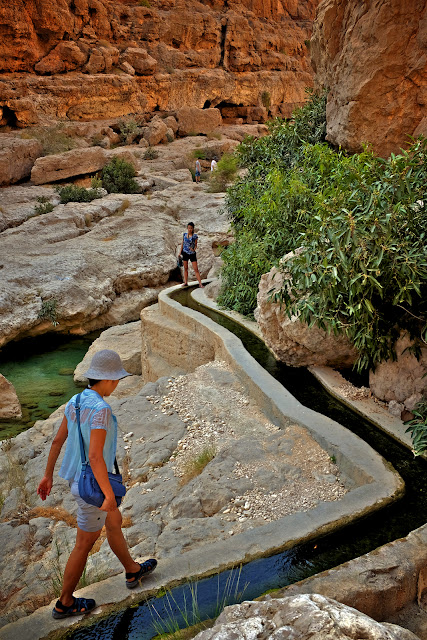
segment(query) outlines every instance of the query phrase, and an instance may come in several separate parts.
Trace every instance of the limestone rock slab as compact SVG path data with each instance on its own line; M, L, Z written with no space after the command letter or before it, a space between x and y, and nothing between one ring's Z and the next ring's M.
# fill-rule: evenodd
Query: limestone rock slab
M220 110L215 108L201 109L194 107L183 107L177 111L178 132L182 137L192 133L201 134L206 134L213 131L222 124L222 119Z
M107 158L105 151L100 147L91 147L82 149L74 149L64 153L51 155L39 158L34 165L31 172L31 180L38 185L65 179L73 176L96 172L106 164Z
M0 185L6 185L17 182L29 176L33 166L37 158L42 155L42 144L37 140L32 140L22 139L14 136L0 135Z
M200 640L280 640L308 640L312 638L319 640L357 640L361 638L368 640L420 640L411 631L390 623L380 623L354 609L329 598L314 593L305 595L289 596L284 598L258 602L246 602L226 608L218 618L213 628L202 632L194 637Z

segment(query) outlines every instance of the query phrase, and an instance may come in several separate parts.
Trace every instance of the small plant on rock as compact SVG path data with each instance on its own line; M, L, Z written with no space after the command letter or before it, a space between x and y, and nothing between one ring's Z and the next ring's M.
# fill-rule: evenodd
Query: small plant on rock
M65 152L75 148L76 144L75 139L70 135L64 131L64 123L60 123L50 127L37 127L21 134L21 138L29 139L34 138L40 141L42 145L44 155L56 154Z
M39 215L51 212L54 208L54 205L50 202L48 197L44 196L38 196L37 199L38 204L35 205L35 207L34 211L36 215Z
M130 118L126 119L123 119L119 121L118 125L120 133L120 138L122 143L127 144L131 144L140 131L140 127L134 118Z
M203 448L197 456L188 460L183 466L183 474L181 478L181 485L187 484L190 480L199 475L203 470L216 455L217 451L214 445L210 444Z
M264 91L261 95L261 102L268 112L269 111L271 104L271 96L269 92L268 91Z
M159 154L157 150L156 150L152 147L148 147L145 151L143 157L144 159L149 160L155 159L157 158Z
M116 156L102 170L100 175L102 182L102 186L110 193L140 193L140 188L138 184L134 179L136 175L134 167L128 162L123 159Z
M59 324L57 310L57 301L53 298L42 301L42 305L37 317L43 320L50 320L53 326L57 326Z
M56 189L60 197L60 201L63 205L69 202L90 202L95 199L101 198L103 194L99 189L88 189L71 184L69 185L61 186L57 186Z

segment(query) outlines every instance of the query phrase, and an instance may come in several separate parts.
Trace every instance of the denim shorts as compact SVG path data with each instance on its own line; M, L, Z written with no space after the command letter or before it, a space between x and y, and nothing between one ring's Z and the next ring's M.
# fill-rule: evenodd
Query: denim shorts
M78 506L77 515L77 524L80 529L87 532L96 532L102 529L105 523L107 512L103 511L97 507L87 503L80 497L78 489L78 482L74 481L70 486L72 494Z

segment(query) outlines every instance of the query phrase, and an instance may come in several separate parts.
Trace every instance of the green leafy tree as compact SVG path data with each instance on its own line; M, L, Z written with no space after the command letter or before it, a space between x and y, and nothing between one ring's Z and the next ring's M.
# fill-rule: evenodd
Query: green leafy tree
M346 334L359 352L358 369L373 367L382 360L395 357L394 344L401 328L407 330L414 340L415 351L427 338L427 219L426 215L427 145L423 139L414 142L408 150L386 160L374 156L369 149L351 156L335 151L321 141L324 137L321 115L322 97L314 98L296 113L291 123L275 122L270 125L270 135L258 141L245 141L236 151L240 164L247 167L247 176L228 189L226 205L235 235L235 243L223 253L224 265L222 272L223 285L219 298L220 304L250 315L255 308L259 278L289 252L302 247L285 265L291 276L291 286L273 294L276 300L282 304L284 313L300 315L302 320L331 332Z

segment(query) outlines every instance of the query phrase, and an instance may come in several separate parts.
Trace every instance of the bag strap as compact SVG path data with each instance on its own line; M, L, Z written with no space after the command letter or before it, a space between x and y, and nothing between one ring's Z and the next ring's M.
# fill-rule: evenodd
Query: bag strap
M75 405L76 413L76 419L78 428L80 449L81 457L82 464L88 465L88 461L86 456L83 439L81 431L80 420L80 403L81 393L79 393L76 398L76 407ZM115 470L116 474L120 474L119 468L118 466L117 459L115 456L114 462Z

